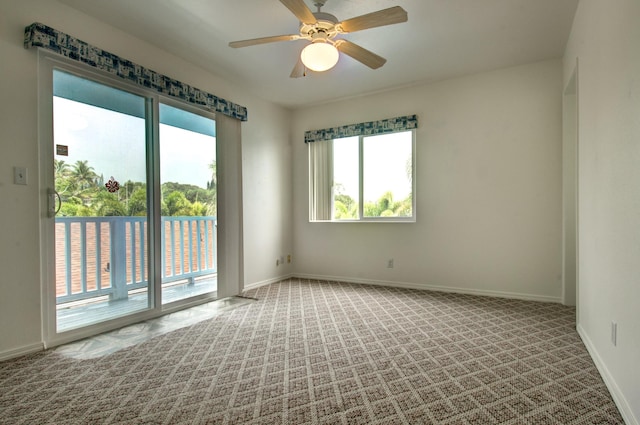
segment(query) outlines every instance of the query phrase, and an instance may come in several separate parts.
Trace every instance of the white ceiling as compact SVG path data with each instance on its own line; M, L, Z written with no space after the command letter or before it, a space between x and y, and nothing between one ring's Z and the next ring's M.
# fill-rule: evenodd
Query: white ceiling
M570 31L578 0L327 0L323 12L330 13L342 20L398 5L408 12L408 22L347 34L343 37L386 58L388 63L374 71L343 54L337 66L330 71L296 79L288 77L306 41L302 40L273 43L235 49L228 47L230 41L285 34L297 34L299 24L296 17L277 0L59 0L70 6L174 54L250 91L260 97L287 107L296 107L494 69L561 57ZM312 0L305 0L310 9L315 10Z

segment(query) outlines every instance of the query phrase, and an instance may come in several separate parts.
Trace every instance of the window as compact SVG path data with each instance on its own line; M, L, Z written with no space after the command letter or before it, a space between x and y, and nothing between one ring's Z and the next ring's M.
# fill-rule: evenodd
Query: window
M415 130L410 130L372 135L359 135L309 143L310 163L310 221L415 221L414 177L415 173Z

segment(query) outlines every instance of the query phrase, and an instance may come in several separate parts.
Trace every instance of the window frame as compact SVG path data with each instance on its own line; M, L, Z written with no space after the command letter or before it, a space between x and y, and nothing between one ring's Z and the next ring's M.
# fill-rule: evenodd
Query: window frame
M310 173L310 191L309 195L310 203L310 222L353 223L415 223L417 215L416 206L416 176L417 172L416 167L416 128L413 128L378 134L362 134L355 136L348 136L344 138L358 137L358 196L357 200L358 204L358 218L338 219L335 218L335 191L336 185L334 179L334 152L333 145L343 138L332 139L325 141L319 141L313 143L329 143L333 146L330 148L331 156L327 170L330 174L330 219L314 219L311 209L318 200L314 200L314 192L312 188L314 185L314 173ZM407 132L411 134L411 172L412 215L408 217L399 216L387 217L368 217L364 215L364 142L366 138ZM310 149L309 153L310 165L312 160L312 154Z
M47 210L42 212L40 224L40 253L44 261L41 270L41 287L43 327L43 341L47 347L58 345L145 320L225 297L221 293L224 283L219 277L217 293L211 293L169 303L162 303L161 292L161 207L160 160L159 149L160 103L214 120L216 124L216 138L219 138L218 127L221 117L205 106L198 106L179 99L166 96L91 67L42 49L38 49L38 94L43 100L38 107L38 137L40 170L39 185L42 196L41 205ZM106 86L145 98L146 157L148 238L145 246L149 254L146 266L149 281L147 308L138 312L77 328L61 331L57 330L56 301L55 286L51 284L55 271L54 253L52 246L54 239L54 222L48 212L51 204L48 188L54 187L53 174L54 141L53 126L53 107L54 91L53 76L55 71L61 71ZM229 238L229 242L236 243L237 239L227 237L226 224L219 218L218 223L217 246L223 246L221 241ZM218 209L223 208L223 180L227 179L220 170L222 165L218 169L218 180L220 187L218 195ZM218 274L224 273L224 260L218 257ZM218 151L216 157L220 162L224 161L224 155ZM222 144L217 139L216 150ZM219 253L226 251L220 247Z

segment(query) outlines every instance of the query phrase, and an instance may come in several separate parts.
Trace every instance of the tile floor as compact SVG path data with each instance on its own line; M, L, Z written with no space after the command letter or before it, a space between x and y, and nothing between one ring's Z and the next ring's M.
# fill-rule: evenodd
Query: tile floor
M100 357L148 340L156 336L203 321L229 310L256 301L252 298L240 297L229 297L172 313L153 319L61 346L54 349L58 353L76 359L87 359Z

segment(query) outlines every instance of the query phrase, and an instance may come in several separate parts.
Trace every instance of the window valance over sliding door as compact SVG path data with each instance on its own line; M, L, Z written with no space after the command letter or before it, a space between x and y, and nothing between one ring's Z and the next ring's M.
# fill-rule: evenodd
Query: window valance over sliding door
M169 96L197 105L206 107L215 112L244 121L248 119L248 113L246 108L176 80L163 75L96 47L71 36L40 23L34 23L25 28L24 48L39 47L52 51L75 61L83 63L149 89L153 89L159 93Z

